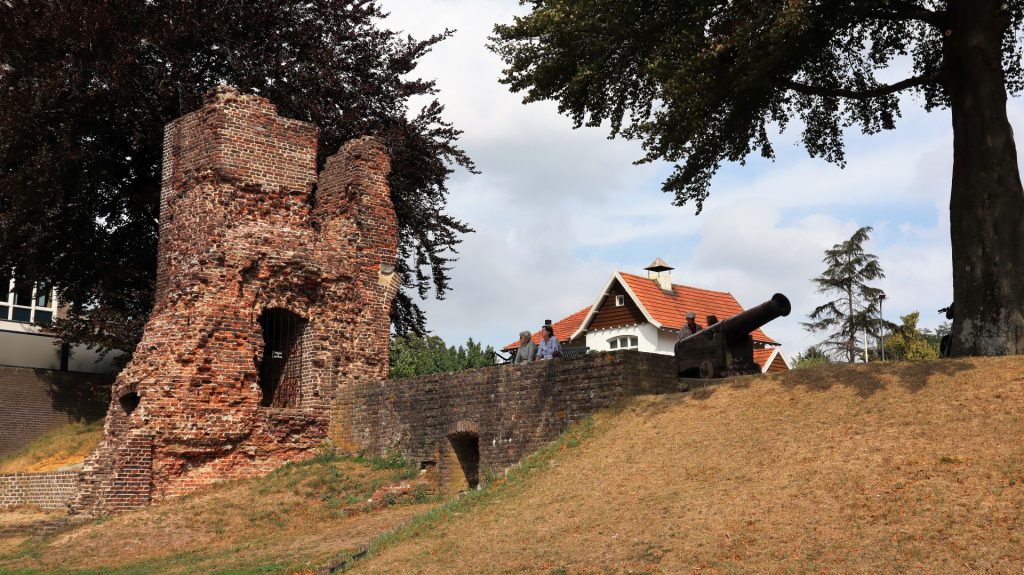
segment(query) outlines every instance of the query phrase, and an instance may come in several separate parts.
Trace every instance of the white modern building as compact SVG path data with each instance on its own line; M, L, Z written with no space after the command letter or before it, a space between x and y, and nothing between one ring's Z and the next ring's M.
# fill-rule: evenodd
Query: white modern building
M111 371L111 362L120 353L112 352L100 360L99 354L82 346L72 346L61 344L57 338L47 333L46 328L63 313L52 287L14 278L0 276L0 366L93 373L105 373Z

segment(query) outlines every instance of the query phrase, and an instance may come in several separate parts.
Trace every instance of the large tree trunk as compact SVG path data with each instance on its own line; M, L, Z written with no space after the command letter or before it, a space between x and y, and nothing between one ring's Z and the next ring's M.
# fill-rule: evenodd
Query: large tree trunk
M1002 65L1002 37L1009 23L1008 16L1000 12L1001 0L952 0L950 4L950 24L945 45L946 87L950 97L954 135L954 158L950 212L955 310L952 331L952 355L1003 355L1024 353L1024 193L1021 183L1013 134L1006 113L1006 95Z

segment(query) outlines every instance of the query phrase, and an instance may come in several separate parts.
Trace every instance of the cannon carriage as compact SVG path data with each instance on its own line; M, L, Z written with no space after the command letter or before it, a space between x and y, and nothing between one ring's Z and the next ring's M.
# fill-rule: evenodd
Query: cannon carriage
M761 373L753 358L753 340L750 333L777 318L790 315L791 307L788 297L776 292L770 300L720 322L677 342L674 349L679 376L707 379Z

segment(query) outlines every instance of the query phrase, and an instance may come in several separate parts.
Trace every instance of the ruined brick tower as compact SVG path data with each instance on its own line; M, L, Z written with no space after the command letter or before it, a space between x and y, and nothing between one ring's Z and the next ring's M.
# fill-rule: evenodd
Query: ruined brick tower
M370 137L349 141L316 174L317 134L314 125L279 117L270 101L222 87L211 92L202 108L167 125L164 140L159 256L155 306L133 359L115 382L103 440L87 460L75 510L88 513L136 507L216 481L260 475L288 461L310 455L327 437L330 405L341 388L387 378L390 303L396 291L397 226L387 182L390 164L382 143Z

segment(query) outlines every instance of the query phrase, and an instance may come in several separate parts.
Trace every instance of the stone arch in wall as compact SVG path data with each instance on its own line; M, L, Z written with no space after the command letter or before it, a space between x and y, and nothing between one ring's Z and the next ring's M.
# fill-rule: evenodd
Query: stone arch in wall
M299 393L302 379L304 362L303 342L308 323L307 319L287 309L274 307L265 309L258 320L264 345L262 357L259 366L259 386L262 394L260 404L264 407L291 408L299 407Z
M460 421L450 429L443 446L442 479L445 492L454 493L477 488L480 484L480 445L479 432L477 426L469 422Z
M131 415L136 409L139 406L141 399L139 395L134 389L121 395L118 399L120 405L125 415Z

